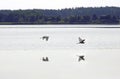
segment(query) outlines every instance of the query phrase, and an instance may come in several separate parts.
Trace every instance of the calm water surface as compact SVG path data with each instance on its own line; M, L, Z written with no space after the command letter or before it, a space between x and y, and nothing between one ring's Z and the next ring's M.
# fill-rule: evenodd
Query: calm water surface
M13 26L10 29L11 26L5 26L7 28L3 28L4 26L1 26L0 31L0 79L81 79L79 78L86 79L119 79L120 77L120 35L119 37L120 32L120 28L38 28L42 26L32 26L37 28L21 28L22 27L30 27L28 26L19 26L19 28L13 28L18 26ZM78 62L78 58L77 55L84 55L85 57L85 61ZM43 35L47 36L46 35L50 37L49 41L44 41L40 39ZM85 39L85 44L76 44L80 41L78 41L78 37ZM45 56L48 56L50 61L48 62L44 62L40 59ZM83 27L82 25L78 27ZM115 26L110 26L113 27L117 27ZM107 26L103 26L101 27L105 27ZM94 27L96 27L95 24ZM72 27L74 26L69 26Z

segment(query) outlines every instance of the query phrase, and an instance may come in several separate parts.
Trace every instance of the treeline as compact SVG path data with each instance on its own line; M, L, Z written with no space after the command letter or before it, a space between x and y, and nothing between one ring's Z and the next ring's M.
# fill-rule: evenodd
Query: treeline
M73 8L57 10L49 10L45 9L47 10L40 9L24 10L0 10L0 24L120 24L120 8L118 7L100 7L98 8Z

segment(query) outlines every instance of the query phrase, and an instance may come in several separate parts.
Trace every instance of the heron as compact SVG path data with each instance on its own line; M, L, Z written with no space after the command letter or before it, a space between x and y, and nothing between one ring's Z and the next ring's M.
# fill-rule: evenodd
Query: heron
M76 44L84 44L85 43L85 39L81 39L79 36L78 40L79 38L79 43Z
M50 36L44 36L43 35L42 40L44 40L48 41L49 37Z
M49 61L48 57L42 57L42 61Z
M79 56L78 61L85 60L84 55L83 55L78 56L77 54L78 58Z

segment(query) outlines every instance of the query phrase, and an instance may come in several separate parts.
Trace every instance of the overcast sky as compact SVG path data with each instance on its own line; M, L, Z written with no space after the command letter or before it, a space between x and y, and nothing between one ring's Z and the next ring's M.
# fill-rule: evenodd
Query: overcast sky
M120 8L120 0L0 0L0 9L59 9L64 8L79 7L92 7L96 6L94 7L105 6L119 6Z

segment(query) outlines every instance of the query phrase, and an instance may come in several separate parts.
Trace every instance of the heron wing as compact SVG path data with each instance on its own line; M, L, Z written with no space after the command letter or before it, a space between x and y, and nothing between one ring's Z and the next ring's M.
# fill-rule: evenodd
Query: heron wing
M79 36L79 41L83 41L82 40Z

